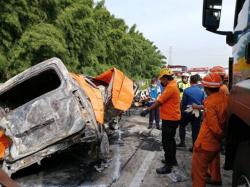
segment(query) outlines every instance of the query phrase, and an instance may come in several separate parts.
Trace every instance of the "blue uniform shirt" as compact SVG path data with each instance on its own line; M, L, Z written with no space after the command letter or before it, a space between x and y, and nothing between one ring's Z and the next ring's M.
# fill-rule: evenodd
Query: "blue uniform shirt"
M205 94L203 90L198 86L200 85L192 85L192 86L184 90L182 100L182 110L185 110L186 109L188 105L192 105L194 103L198 105L202 105L203 103L204 97L205 99Z
M148 106L151 106L155 101L155 99L156 101L158 97L161 93L161 88L157 85L155 86L151 86L148 88L148 92L150 97L150 101L148 102Z

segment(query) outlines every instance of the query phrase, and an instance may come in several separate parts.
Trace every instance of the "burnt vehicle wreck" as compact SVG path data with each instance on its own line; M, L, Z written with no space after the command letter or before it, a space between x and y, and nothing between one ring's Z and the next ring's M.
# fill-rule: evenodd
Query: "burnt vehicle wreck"
M109 142L107 134L110 122L110 118L114 118L123 111L130 107L133 97L133 82L124 75L120 76L121 82L115 83L113 80L116 71L121 71L113 69L109 71L109 79L102 80L97 78L88 78L84 76L70 73L68 71L59 58L53 58L38 64L15 76L0 86L0 127L9 140L9 145L4 152L2 168L10 175L35 163L39 163L45 158L56 152L64 150L77 143L87 143L95 146L98 153L98 158L106 158L109 153ZM123 96L129 94L129 98L125 103L119 103ZM107 111L111 110L120 111L115 113L110 117ZM116 107L116 101L121 107ZM111 96L115 94L115 99ZM98 87L102 86L102 90Z

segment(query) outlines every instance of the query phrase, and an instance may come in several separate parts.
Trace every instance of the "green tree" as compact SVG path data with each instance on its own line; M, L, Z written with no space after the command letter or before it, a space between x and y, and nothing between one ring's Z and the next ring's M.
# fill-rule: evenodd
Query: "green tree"
M117 18L106 9L104 0L94 4L93 0L35 0L31 1L25 0L2 0L0 3L0 65L1 81L5 80L31 66L44 60L55 56L61 58L69 70L94 76L114 66L120 69L134 79L150 78L158 72L163 63L164 57L153 43L145 38L137 29L135 24L129 28L123 20Z

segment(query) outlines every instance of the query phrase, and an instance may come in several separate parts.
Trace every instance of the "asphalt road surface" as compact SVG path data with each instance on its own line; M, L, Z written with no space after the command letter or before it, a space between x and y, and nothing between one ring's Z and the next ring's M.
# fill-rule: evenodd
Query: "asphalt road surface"
M191 186L191 180L190 176L191 166L191 161L192 153L188 151L188 147L184 149L177 149L177 158L179 166L174 169L173 173L166 175L162 175L156 174L155 169L162 166L161 159L163 158L163 154L161 146L161 131L156 129L150 130L147 129L148 119L140 117L134 111L134 114L130 116L125 116L120 123L121 127L110 139L111 145L110 160L105 163L101 163L95 162L89 158L86 149L81 145L75 146L65 152L55 154L49 158L42 161L40 166L35 165L17 173L12 177L22 186L28 187L31 186L46 187L63 186L73 187L77 186L82 187L88 186L103 187L109 186L116 187L161 187L169 186L178 187ZM231 172L222 170L223 180L223 186L231 186ZM187 145L191 147L191 137L189 131L187 134ZM223 165L223 155L221 158L221 162Z

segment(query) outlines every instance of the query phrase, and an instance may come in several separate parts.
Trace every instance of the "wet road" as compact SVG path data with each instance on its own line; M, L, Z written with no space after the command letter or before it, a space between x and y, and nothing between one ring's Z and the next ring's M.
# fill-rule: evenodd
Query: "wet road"
M58 153L43 161L41 166L36 165L18 173L14 176L16 181L22 186L38 186L42 187L65 186L73 187L78 186L84 187L90 186L103 187L105 186L124 187L155 186L153 187L169 186L178 187L191 186L190 172L191 166L191 154L186 147L186 149L181 149L177 151L177 156L179 167L173 169L175 174L163 175L156 174L155 169L162 166L161 161L163 154L160 141L161 137L161 133L158 129L148 130L147 127L147 118L142 118L137 115L133 115L129 117L124 117L120 123L121 125L121 130L111 137L111 160L107 163L98 163L91 161L88 155L84 149L83 145L79 145L72 148L66 152ZM223 179L223 186L231 186L231 172L226 172L222 169ZM191 140L190 133L187 133L188 145L191 146ZM175 182L179 180L183 182Z

